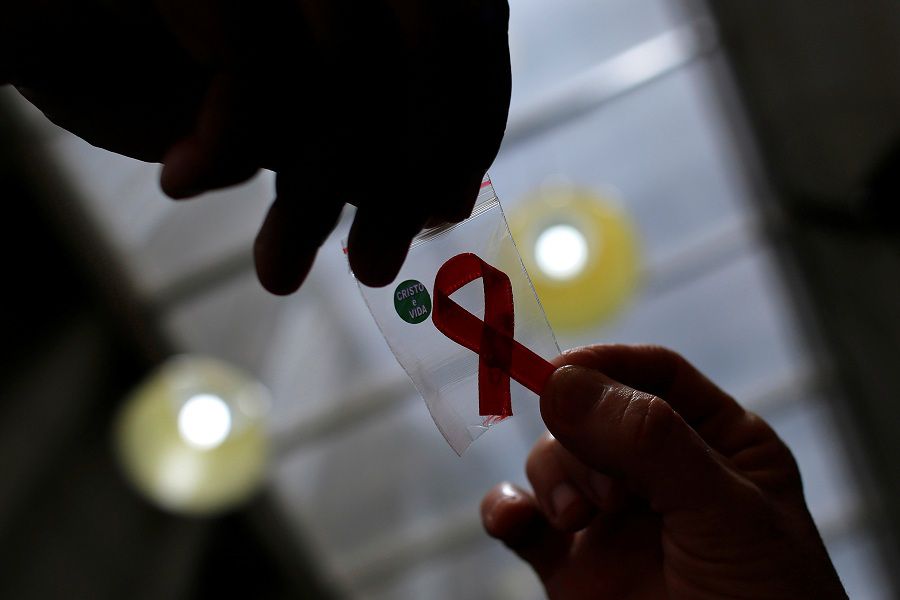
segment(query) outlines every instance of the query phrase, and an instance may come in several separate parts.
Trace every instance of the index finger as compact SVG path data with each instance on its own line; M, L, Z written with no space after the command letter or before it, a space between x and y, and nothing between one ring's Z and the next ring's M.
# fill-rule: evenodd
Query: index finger
M418 211L408 212L393 210L387 202L379 203L375 202L361 206L357 211L348 239L348 256L353 272L362 283L371 287L383 287L395 279L404 262L413 239L423 227L427 218Z

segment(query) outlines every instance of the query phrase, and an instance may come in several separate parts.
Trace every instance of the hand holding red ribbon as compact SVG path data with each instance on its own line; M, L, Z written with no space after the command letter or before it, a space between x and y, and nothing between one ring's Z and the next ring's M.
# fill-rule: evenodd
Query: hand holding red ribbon
M479 415L501 420L512 415L510 384L510 376L539 396L555 368L552 364L514 340L514 305L511 281L505 273L493 267L474 254L464 253L451 258L440 269L435 278L432 318L435 327L447 337L479 355ZM485 302L485 317L483 322L449 298L451 294L479 278L483 279Z

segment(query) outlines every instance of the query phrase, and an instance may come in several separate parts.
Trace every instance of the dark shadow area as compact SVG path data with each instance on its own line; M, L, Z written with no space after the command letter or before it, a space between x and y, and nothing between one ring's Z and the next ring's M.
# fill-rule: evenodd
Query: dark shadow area
M113 455L110 435L111 421L123 397L166 353L166 344L128 290L127 282L118 281L113 259L82 217L53 165L42 158L10 113L0 110L0 183L5 209L5 229L0 241L6 278L0 329L0 474L0 597L21 599L219 598L236 596L258 598L331 597L303 564L303 553L294 547L278 549L288 535L285 529L265 524L273 519L264 496L244 510L215 519L188 519L163 512L145 502L126 484Z

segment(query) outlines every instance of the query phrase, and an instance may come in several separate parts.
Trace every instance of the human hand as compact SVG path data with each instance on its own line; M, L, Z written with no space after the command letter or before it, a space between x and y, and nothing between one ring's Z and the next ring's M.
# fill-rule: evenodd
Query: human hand
M13 0L9 19L0 25L0 83L11 82L53 121L95 145L143 160L163 163L161 186L172 198L184 198L244 181L264 167L277 171L276 197L255 244L256 269L264 286L279 295L295 291L309 272L318 248L333 227L346 201L359 207L349 238L349 262L362 282L382 286L395 278L413 238L427 222L458 221L469 215L484 174L498 150L506 122L510 91L506 0L265 0L250 3L221 0L137 0L123 3L100 0L30 2Z
M482 501L482 515L486 530L531 564L553 600L590 599L828 599L847 598L805 504L799 471L789 450L761 418L745 410L674 352L655 347L594 346L565 353L558 361L566 366L554 372L541 398L541 412L551 434L539 440L529 456L526 469L534 495L504 483L493 488Z

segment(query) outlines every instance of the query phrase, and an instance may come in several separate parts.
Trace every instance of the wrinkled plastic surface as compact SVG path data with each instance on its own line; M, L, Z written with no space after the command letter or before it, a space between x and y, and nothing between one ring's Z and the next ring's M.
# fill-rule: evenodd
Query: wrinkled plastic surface
M432 317L435 276L448 260L461 254L472 253L508 276L512 285L514 312L514 339L544 359L550 360L559 354L559 348L523 265L490 180L486 177L471 217L456 225L424 231L414 241L404 265L395 281L384 288L372 288L359 284L362 295L393 353L423 398L438 428L455 452L461 455L475 439L505 419L479 413L479 355L450 339L435 327ZM480 279L466 285L449 297L483 322L485 314L484 282ZM512 415L538 410L538 397L513 379L510 383Z

